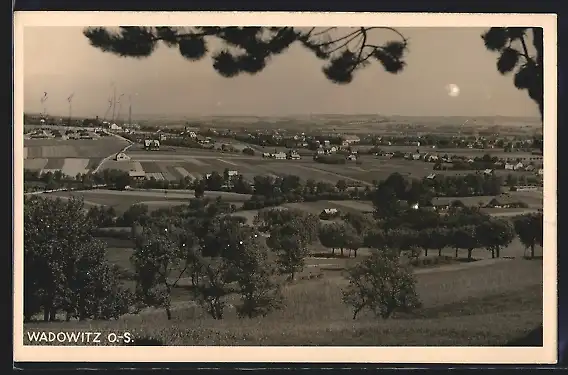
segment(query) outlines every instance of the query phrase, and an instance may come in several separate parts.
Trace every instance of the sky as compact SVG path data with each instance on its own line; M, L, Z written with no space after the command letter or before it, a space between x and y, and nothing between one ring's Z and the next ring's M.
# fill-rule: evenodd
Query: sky
M126 116L129 96L132 104L133 118L149 115L190 116L231 115L279 116L316 114L368 114L422 116L510 116L539 117L538 108L525 92L515 89L512 75L502 76L496 70L497 54L487 51L481 38L483 28L398 28L409 40L405 71L395 75L388 73L376 61L358 73L349 85L337 85L327 80L322 71L324 63L303 47L294 45L285 53L274 58L266 69L254 76L246 75L226 79L213 70L211 57L195 62L184 60L175 49L161 45L151 57L144 59L123 58L92 48L79 27L25 27L24 36L24 107L26 112L42 112L41 98L44 91L49 94L44 106L49 114L67 115L70 109L66 97L73 93L73 115L103 117L115 84L118 94L124 94L122 116ZM450 96L447 88L450 83L460 88L458 96ZM374 35L378 43L386 39L387 34Z

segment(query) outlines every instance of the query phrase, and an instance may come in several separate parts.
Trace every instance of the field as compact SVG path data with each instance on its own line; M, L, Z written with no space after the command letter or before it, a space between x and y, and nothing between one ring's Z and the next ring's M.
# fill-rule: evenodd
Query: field
M200 308L187 299L187 292L179 291L177 301L173 303L173 320L167 322L164 311L150 309L138 315L126 316L117 321L101 322L36 323L26 325L24 330L31 331L44 329L73 330L91 330L108 331L127 330L138 336L159 338L166 345L270 345L399 346L485 346L502 345L525 334L542 324L542 263L538 261L514 260L503 260L481 267L456 268L429 270L417 274L417 288L424 307L411 314L400 314L386 321L362 313L357 320L352 320L352 311L341 302L341 291L347 282L339 275L300 281L283 288L287 303L285 309L262 318L251 320L238 318L230 306L224 319L217 321L205 316Z
M215 171L221 173L226 169L236 170L250 181L256 175L267 175L275 177L285 175L296 175L303 180L312 179L319 181L324 181L334 184L343 179L350 184L365 186L371 185L373 181L383 180L391 174L397 172L411 177L422 178L433 173L444 175L464 175L475 171L433 171L433 164L420 161L411 161L400 159L386 159L368 155L362 156L359 164L351 161L340 165L333 165L314 162L311 157L307 156L299 160L284 160L264 159L260 156L250 156L239 154L177 148L173 147L158 151L148 152L134 149L130 149L127 153L131 159L127 161L120 161L108 160L102 164L101 169L118 169L126 171L136 170L146 172L148 176L157 179L176 180L186 177L200 179L206 174ZM511 172L502 170L495 172L500 175L505 175ZM529 172L514 172L518 174L532 174Z
M188 204L189 200L194 198L194 192L189 190L179 191L149 190L127 191L104 190L96 190L65 192L65 191L50 193L44 196L49 197L58 198L56 197L66 198L71 196L83 198L86 206L93 206L102 205L112 207L120 214L125 211L133 204L143 204L148 205L150 210L153 210L174 205ZM251 197L249 195L221 192L206 192L205 197L216 198L220 196L225 200L234 203L241 203Z
M85 173L89 170L93 170L103 159L113 154L118 152L128 145L127 142L116 137L109 137L93 140L73 140L51 139L32 139L24 141L25 153L24 168L43 172L59 170L68 175L73 177L79 173Z

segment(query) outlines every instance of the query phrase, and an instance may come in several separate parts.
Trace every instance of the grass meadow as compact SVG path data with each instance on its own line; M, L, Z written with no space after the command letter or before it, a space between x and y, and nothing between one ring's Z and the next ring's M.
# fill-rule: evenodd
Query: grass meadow
M369 314L361 314L356 321L352 319L352 312L341 300L341 291L347 281L340 275L298 281L283 288L287 307L266 317L249 320L238 318L231 307L223 320L213 320L191 301L191 293L178 293L173 306L173 319L168 321L163 310L149 309L137 315L128 315L116 321L101 322L97 321L26 324L25 330L95 330L103 332L129 331L136 337L150 337L158 339L165 345L238 345L401 346L499 346L526 334L542 323L542 261L502 260L491 265L444 272L428 272L417 274L417 288L424 306L411 314L399 314L388 320L381 320Z

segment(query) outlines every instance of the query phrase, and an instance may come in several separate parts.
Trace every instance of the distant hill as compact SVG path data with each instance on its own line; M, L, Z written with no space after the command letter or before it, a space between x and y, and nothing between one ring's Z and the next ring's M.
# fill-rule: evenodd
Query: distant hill
M158 114L154 115L139 115L133 116L133 120L140 123L150 123L155 125L174 126L193 125L197 123L211 127L251 126L273 128L284 128L300 125L315 128L331 128L340 125L345 131L351 128L363 131L369 128L379 129L384 126L403 125L423 127L458 127L462 126L484 128L490 127L523 128L541 128L540 118L535 118L504 116L415 116L368 114L351 115L347 114L314 114L287 116L231 116L227 115L219 116L186 116Z

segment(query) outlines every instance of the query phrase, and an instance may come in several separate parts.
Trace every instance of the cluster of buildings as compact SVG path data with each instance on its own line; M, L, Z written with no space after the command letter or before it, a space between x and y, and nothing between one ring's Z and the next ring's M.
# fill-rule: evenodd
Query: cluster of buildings
M279 160L297 160L301 159L301 157L296 150L291 150L287 152L280 152L268 153L266 152L262 154L262 158L267 158Z
M489 171L496 169L503 169L512 171L533 172L539 175L543 175L543 160L542 156L525 156L527 157L509 158L501 158L491 162L492 169L486 169ZM442 156L431 153L422 153L418 152L412 153L408 152L403 154L403 158L407 160L435 163L434 170L444 170L453 169L454 163L458 162L470 164L480 161L478 158L451 156L446 155ZM396 154L392 152L379 152L374 155L388 158L392 158Z
M109 135L100 129L89 130L85 129L75 130L69 129L65 131L57 129L36 129L24 135L24 139L53 139L72 140L87 139L91 140L101 138L99 137Z

